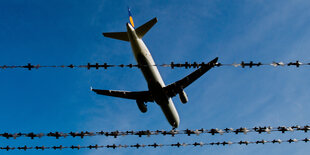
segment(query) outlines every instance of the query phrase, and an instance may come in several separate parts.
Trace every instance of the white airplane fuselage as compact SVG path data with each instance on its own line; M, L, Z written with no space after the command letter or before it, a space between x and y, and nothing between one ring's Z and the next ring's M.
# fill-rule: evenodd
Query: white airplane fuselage
M144 67L140 67L141 70L147 82L149 90L154 98L155 102L160 106L166 118L172 127L177 128L179 125L180 119L177 111L171 98L166 95L162 88L164 88L165 84L162 78L148 49L144 43L143 40L138 37L136 33L134 28L128 23L127 24L127 31L129 40L131 44L132 50L134 54L136 60L139 66L140 65Z

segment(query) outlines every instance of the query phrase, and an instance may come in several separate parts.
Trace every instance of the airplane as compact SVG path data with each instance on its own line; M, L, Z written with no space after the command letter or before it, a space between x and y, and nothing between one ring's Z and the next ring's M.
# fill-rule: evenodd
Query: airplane
M107 90L93 89L91 86L91 90L98 94L103 95L116 97L135 100L140 111L143 113L147 112L147 102L155 102L159 105L168 121L173 128L174 129L178 127L180 122L179 116L174 104L171 98L179 94L180 101L184 104L188 102L188 98L184 90L188 86L203 75L205 73L216 65L218 58L217 57L208 63L200 66L201 67L184 78L171 84L166 86L151 55L151 54L142 39L147 32L158 22L156 17L139 27L135 28L131 13L129 8L128 10L130 22L126 24L127 32L115 32L103 33L103 36L119 40L130 42L133 53L138 64L141 70L148 85L148 91L138 91L134 92L117 90Z

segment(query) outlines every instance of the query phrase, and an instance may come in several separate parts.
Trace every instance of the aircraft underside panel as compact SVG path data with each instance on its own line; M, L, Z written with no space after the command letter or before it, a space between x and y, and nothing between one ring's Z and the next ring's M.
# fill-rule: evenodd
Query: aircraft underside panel
M161 104L160 106L162 110L165 115L166 118L171 126L175 127L175 128L179 126L180 121L178 113L173 103L171 98L169 98L166 102L165 104Z

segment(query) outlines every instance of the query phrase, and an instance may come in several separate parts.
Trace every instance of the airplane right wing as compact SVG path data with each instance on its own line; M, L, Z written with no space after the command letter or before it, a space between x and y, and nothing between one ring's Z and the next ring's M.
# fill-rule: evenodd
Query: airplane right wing
M184 89L200 77L204 74L209 70L215 66L218 59L218 57L216 57L216 58L209 62L209 63L202 66L198 69L182 79L163 88L168 96L171 97L173 97L182 92L183 90Z
M143 25L137 28L136 31L137 35L141 38L154 26L157 22L157 18L154 18L152 19Z
M98 94L103 95L116 97L128 99L139 100L146 102L154 102L154 100L150 92L148 91L140 91L132 92L128 91L112 90L106 90L94 89L90 89L93 91Z

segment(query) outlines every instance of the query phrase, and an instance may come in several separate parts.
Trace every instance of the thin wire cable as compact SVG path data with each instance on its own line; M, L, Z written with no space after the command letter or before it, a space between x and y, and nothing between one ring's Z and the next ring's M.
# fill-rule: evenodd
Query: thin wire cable
M239 145L260 144L278 144L287 143L291 144L296 143L301 141L306 143L310 141L310 139L309 138L299 139L299 140L294 138L294 139L283 140L277 139L267 141L262 139L263 140L251 141L237 141L233 142L229 141L215 142L209 142L203 143L205 142L184 143L179 143L181 142L170 144L159 144L155 143L146 145L144 144L139 144L139 143L132 145L123 145L119 144L119 145L114 144L110 145L101 145L95 144L97 145L82 146L78 145L66 146L58 145L60 146L47 146L49 147L41 146L35 146L29 147L25 145L26 146L12 147L8 146L4 147L0 147L1 150L8 150L6 151L15 150L44 150L51 149L55 150L72 149L76 150L85 149L95 149L110 148L114 149L119 148L145 148L149 147L151 148L172 147L177 147L177 148L189 146L195 146L193 147L202 146L200 147L207 146L211 146L220 145L224 146L231 145Z
M250 133L257 133L259 134L264 133L279 132L283 133L297 131L302 131L306 133L310 130L310 126L308 125L303 126L295 125L296 126L285 127L287 126L270 127L270 126L247 128L241 127L237 129L230 128L220 129L215 128L209 129L204 129L204 128L193 130L188 129L184 130L158 130L152 131L148 130L134 131L117 131L119 130L109 132L107 131L103 131L91 132L87 131L75 132L66 133L62 132L37 133L29 132L31 133L7 133L7 132L0 134L1 137L10 138L27 137L32 138L30 139L45 137L55 137L57 140L61 137L65 138L69 136L72 137L78 137L82 138L92 136L103 136L112 137L116 138L120 136L127 136L134 135L140 137L144 136L159 135L164 135L162 136L170 135L173 137L176 135L189 135L187 136L195 135L208 134L213 135L220 134L220 135L232 133L237 134L241 133L245 134Z
M178 68L183 68L187 69L194 68L198 68L202 66L208 64L204 62L200 63L195 62L191 63L187 62L183 63L177 63L171 62L170 64L150 65L145 65L131 64L123 65L125 64L114 65L106 63L101 64L97 63L93 64L89 63L85 65L72 65L74 64L66 65L39 65L41 64L35 65L29 63L26 65L4 65L0 66L1 69L13 69L24 68L29 70L43 68L72 68L70 69L77 68L83 68L92 69L90 68L101 69L99 68L107 69L112 67L129 68L139 68L151 66L166 67L170 67L171 69ZM285 63L281 61L281 62L264 63L258 62L256 63L252 61L248 62L243 61L240 63L234 63L228 64L216 63L215 67L216 66L218 67L227 66L239 67L246 68L246 67L250 68L262 66L272 66L277 67L282 66L280 67L289 66L294 66L298 68L298 67L303 66L309 66L310 64L310 63L304 63L297 60L297 61Z

